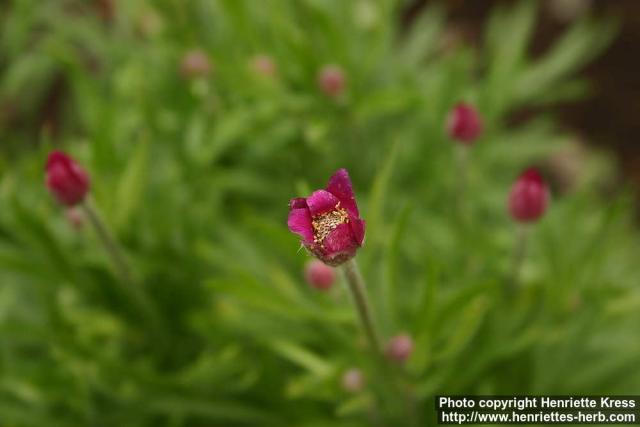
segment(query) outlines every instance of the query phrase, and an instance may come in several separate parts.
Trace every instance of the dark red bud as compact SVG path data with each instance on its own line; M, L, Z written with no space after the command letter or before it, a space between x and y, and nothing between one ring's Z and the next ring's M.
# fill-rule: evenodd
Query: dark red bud
M548 187L540 173L535 168L530 168L522 173L512 187L508 200L508 206L510 214L516 221L523 222L533 222L539 219L545 213L549 199L549 192Z
M86 172L70 157L59 151L54 151L49 156L46 165L46 185L49 190L61 204L68 206L73 206L83 201L89 190L89 178Z
M471 105L463 103L459 103L453 108L448 117L446 126L449 137L465 144L472 144L480 136L483 127L482 120L477 110Z

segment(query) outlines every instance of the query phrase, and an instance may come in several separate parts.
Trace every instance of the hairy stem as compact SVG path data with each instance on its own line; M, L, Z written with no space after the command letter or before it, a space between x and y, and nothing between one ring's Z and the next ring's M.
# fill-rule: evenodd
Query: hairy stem
M469 155L469 146L462 144L457 144L455 148L456 165L456 169L458 180L457 185L458 211L462 217L466 208L465 203L465 195L467 191L468 179Z
M379 335L376 329L367 295L365 283L360 273L356 261L352 258L343 265L344 272L347 280L348 288L355 305L359 317L368 339L370 345L377 355L382 356L382 347Z
M121 280L127 283L132 283L132 278L131 271L125 258L122 252L106 225L90 202L84 202L81 206L86 216L89 220L114 265Z
M143 289L135 282L127 261L122 251L107 226L104 222L91 202L87 200L80 205L82 209L94 229L111 260L116 270L120 280L118 282L121 286L123 290L131 299L143 316L147 317L151 321L155 323L158 318L151 302L148 298Z
M522 266L526 257L528 238L528 228L526 224L518 223L516 229L516 238L510 275L507 285L507 292L514 292L519 282Z
M383 349L379 335L375 325L367 294L365 283L361 275L357 264L354 257L343 265L344 272L347 280L348 288L355 305L359 317L368 339L370 347L374 350L380 369L379 373L388 385L385 389L391 393L388 397L392 400L399 397L402 405L402 417L404 421L408 421L408 425L414 426L419 424L416 408L415 396L403 383L401 371L396 370L383 359Z

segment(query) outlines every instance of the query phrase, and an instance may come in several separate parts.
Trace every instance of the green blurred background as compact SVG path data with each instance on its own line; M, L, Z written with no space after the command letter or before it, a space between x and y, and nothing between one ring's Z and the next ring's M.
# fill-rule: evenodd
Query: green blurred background
M434 394L631 394L640 392L640 300L637 229L632 221L632 198L616 178L612 156L588 149L558 124L555 107L590 97L590 81L576 74L609 46L619 30L615 16L577 13L548 47L534 57L529 51L541 1L515 1L493 8L473 44L451 32L445 2L414 10L407 21L407 2L396 0L162 0L152 1L11 0L0 4L0 426L295 426L434 425ZM384 336L408 332L416 347L406 366L393 368L393 381L375 368L347 295L341 284L322 294L304 283L303 266L310 259L286 226L288 200L324 186L329 176L340 167L349 168L367 230L367 239L358 256ZM45 156L55 147L71 153L91 174L93 200L125 250L136 277L160 314L159 324L150 328L130 301L93 231L80 217L75 226L43 185ZM515 244L515 227L506 210L507 192L522 168L538 164L553 184L552 202L544 219L533 227L517 293L504 296ZM464 203L459 203L460 168L443 126L449 109L461 99L475 104L485 119L485 133L469 152ZM343 68L346 85L340 96L328 96L318 87L317 74L328 63ZM363 370L367 386L352 393L341 387L342 373L353 367ZM196 51L208 66L195 71L183 62Z

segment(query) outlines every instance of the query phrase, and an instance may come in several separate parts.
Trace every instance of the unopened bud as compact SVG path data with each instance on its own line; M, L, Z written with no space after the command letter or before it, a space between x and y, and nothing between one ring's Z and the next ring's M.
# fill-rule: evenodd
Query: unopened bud
M477 110L472 105L464 103L459 103L453 108L448 117L446 126L449 137L456 140L461 143L466 144L472 144L480 136L483 127L481 118Z
M77 230L81 229L84 225L84 217L81 211L76 207L71 207L66 209L65 216L68 222L73 228Z
M354 393L362 390L365 384L365 379L364 375L360 369L356 368L351 368L344 372L342 377L341 382L342 387L345 391Z
M208 76L211 72L213 68L207 53L200 49L194 49L189 51L183 56L180 67L181 74L184 78L189 79Z
M83 201L88 193L90 184L88 175L80 165L67 155L59 151L54 151L49 156L46 165L46 178L45 182L48 189L60 203L66 206L73 206Z
M305 268L305 279L314 289L325 291L331 288L335 281L336 277L336 272L334 268L329 266L317 259L313 259L308 262Z
M320 89L325 95L333 98L341 95L344 91L346 83L345 72L337 65L326 65L319 72L317 81Z
M265 77L271 77L275 75L276 71L276 65L272 58L267 55L261 54L257 55L252 59L251 64L252 69L258 74Z
M513 186L509 195L508 204L509 212L514 219L519 222L535 222L545 213L549 199L549 191L547 185L539 172L535 168L531 168L523 172Z
M385 354L389 360L400 363L404 363L410 356L413 351L414 346L412 338L407 334L400 334L393 337L388 343L385 350Z

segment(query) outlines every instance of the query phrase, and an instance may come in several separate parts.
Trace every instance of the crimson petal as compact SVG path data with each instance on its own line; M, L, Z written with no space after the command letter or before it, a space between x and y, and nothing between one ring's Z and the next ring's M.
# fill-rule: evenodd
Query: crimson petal
M357 243L355 242L353 232L349 224L344 223L339 225L327 235L323 242L324 249L328 256L332 257L337 254L347 252L352 252L357 248Z
M350 178L346 169L342 168L337 171L330 179L328 184L326 190L335 196L340 200L342 206L352 215L359 218L359 212L355 199Z
M314 238L312 222L311 216L308 209L304 208L299 209L293 209L289 212L288 221L288 227L290 231L299 235L308 243L313 242Z
M295 198L290 200L289 204L289 208L292 209L297 209L306 208L308 207L305 198Z
M319 215L329 211L333 210L340 201L334 195L327 191L323 190L317 190L309 197L306 200L311 216Z
M354 237L359 246L362 246L364 240L365 234L365 221L358 218L350 218L350 223L353 234Z

